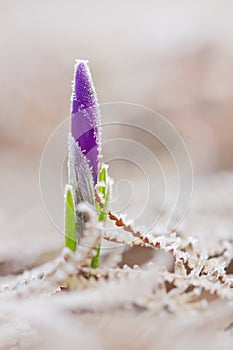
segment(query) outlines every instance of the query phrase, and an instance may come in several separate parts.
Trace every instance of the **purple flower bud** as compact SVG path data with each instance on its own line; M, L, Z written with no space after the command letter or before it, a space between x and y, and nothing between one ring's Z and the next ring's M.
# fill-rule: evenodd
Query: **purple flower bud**
M78 60L75 66L71 111L72 122L71 127L71 133L83 153L86 157L93 179L94 184L96 184L98 176L99 166L100 140L100 113L96 94L89 68L86 61Z

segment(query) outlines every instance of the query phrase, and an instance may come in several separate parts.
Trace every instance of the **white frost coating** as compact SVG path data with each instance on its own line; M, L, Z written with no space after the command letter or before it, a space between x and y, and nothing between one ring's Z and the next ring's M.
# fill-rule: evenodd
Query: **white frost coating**
M85 227L82 237L79 238L79 244L83 246L83 247L87 247L91 248L95 250L100 242L102 237L102 233L101 231L102 227L102 223L97 221L96 211L92 209L88 203L83 202L79 204L77 208L78 212L84 213L86 218Z
M93 179L86 157L83 153L81 149L75 141L71 134L69 134L69 146L68 169L68 179L69 183L73 188L75 194L74 198L76 207L76 221L77 235L80 236L82 235L84 228L84 219L78 210L77 205L81 202L85 202L94 207L94 188Z
M173 348L181 350L209 349L214 350L228 350L233 348L232 327L233 277L232 208L232 175L227 188L225 179L220 178L219 186L213 187L217 190L216 201L210 200L209 180L195 205L192 221L187 223L184 230L175 234L162 235L156 232L138 237L132 242L132 233L122 230L122 236L116 236L120 244L121 238L128 245L135 245L135 264L140 255L146 252L146 248L140 249L141 245L151 247L155 253L154 257L163 252L174 260L174 269L169 269L157 261L150 260L148 267L152 275L143 269L133 269L128 266L112 268L107 259L97 270L90 269L91 257L97 252L90 247L77 245L77 252L73 253L68 249L64 249L59 258L35 269L26 271L22 275L1 277L0 298L1 321L0 328L0 348L7 349L63 350L77 348L90 350L118 349L124 339L123 349L154 349L161 350ZM9 234L10 244L8 248L9 257L16 258L19 251L25 261L25 252L21 247L12 251L12 238ZM224 235L227 227L229 237L222 236L210 225L213 221L216 226L219 222ZM87 237L92 229L97 240L101 232L93 228L94 221L83 235ZM203 234L203 228L207 229L203 255L203 240L197 237L198 231ZM102 232L110 241L115 239L110 229L110 234ZM124 263L129 262L129 257L126 252ZM88 210L83 203L79 209ZM43 233L41 229L36 226L36 232ZM41 246L40 233L37 240ZM29 240L23 239L24 246ZM22 243L22 235L17 241ZM31 253L36 254L33 246ZM42 249L47 249L47 243ZM91 210L88 215L92 218ZM31 226L35 221L34 215Z
M84 63L86 67L88 67L89 70L88 63L89 65L89 61L88 60L80 59L76 59L74 68L74 72L73 79L71 83L72 89L71 101L72 103L75 97L76 99L75 92L75 76L77 69L77 68L80 63ZM72 104L71 107L72 109ZM72 110L71 111L72 113Z

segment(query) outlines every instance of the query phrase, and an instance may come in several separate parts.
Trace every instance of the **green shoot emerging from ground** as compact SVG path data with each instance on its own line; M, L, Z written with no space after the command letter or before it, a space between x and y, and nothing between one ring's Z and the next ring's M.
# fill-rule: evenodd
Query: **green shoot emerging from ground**
M101 206L97 201L96 204L96 208L98 213L98 221L101 222L105 223L107 219L109 200L110 186L107 171L107 166L103 164L101 171L99 172L99 176L98 180L99 184L98 192L99 192L101 199L103 205ZM96 268L97 268L99 264L100 252L101 244L99 243L97 250L96 256L94 256L91 262L91 267Z
M65 196L65 246L76 252L77 237L83 237L85 229L85 224L84 215L77 210L81 202L88 204L91 208L96 209L96 218L99 223L96 229L99 230L105 225L108 215L108 208L110 193L110 183L107 171L107 165L100 166L101 152L101 119L99 106L87 60L77 60L75 67L71 104L71 133L69 137L68 184ZM97 268L99 264L101 244L100 237L95 245L96 254L91 261L91 267ZM94 199L96 193L98 198Z

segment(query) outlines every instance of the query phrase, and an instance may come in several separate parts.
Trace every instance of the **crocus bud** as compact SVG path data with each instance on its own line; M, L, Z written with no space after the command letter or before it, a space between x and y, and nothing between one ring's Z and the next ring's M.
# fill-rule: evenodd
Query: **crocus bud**
M88 64L88 62L83 60L77 60L75 67L71 111L72 122L71 127L71 134L85 156L93 178L93 183L96 184L98 178L100 146L100 113L96 94Z

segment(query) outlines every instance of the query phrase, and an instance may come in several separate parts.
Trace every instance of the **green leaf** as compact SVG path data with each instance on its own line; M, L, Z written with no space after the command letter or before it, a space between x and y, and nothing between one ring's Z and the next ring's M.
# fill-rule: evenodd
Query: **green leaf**
M103 182L105 185L100 187L99 190L99 192L103 194L104 196L106 192L106 181L107 173L106 175L107 169L107 168L103 166L100 172L99 177L99 182Z
M105 188L104 203L103 208L100 208L99 210L98 221L106 222L107 218L108 210L109 201L109 197L110 189L108 185L107 189L105 186L104 190Z
M97 252L95 256L92 258L91 265L92 268L98 268L99 264L100 254L101 244L99 243L97 248Z
M96 204L96 208L99 213L98 217L98 221L106 222L107 218L108 207L109 203L110 192L109 180L107 172L107 167L104 163L99 174L99 182L103 183L101 184L103 185L99 187L99 193L103 195L103 207L102 209L98 203Z
M65 192L65 246L69 248L73 251L77 250L76 249L76 221L75 204L73 196L72 186L68 185L66 185Z
M96 208L98 213L98 221L104 222L105 223L107 219L109 202L110 196L110 184L108 175L107 170L107 165L103 164L102 167L101 171L99 172L99 176L98 180L101 184L99 188L98 189L99 193L103 195L102 196L103 207L100 206L99 203L96 203ZM99 264L100 255L101 243L99 243L96 255L92 258L91 265L92 268L97 268Z

